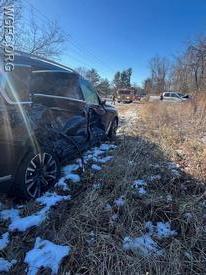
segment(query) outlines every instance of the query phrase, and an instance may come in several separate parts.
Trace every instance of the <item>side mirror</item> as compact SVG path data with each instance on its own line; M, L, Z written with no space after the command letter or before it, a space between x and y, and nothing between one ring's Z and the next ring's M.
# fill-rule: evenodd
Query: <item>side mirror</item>
M106 105L106 100L101 100L101 105Z

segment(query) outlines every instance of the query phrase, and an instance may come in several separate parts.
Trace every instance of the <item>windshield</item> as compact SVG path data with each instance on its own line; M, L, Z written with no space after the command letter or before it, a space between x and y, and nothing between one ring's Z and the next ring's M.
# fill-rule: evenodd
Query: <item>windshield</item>
M118 93L120 95L131 95L134 93L132 91L128 90L119 90Z
M181 93L176 93L179 95L177 96L184 97L185 95Z

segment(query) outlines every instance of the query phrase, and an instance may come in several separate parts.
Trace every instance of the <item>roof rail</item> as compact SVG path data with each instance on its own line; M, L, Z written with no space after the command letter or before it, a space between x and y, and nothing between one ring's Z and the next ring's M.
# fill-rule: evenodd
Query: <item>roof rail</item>
M43 57L41 57L37 55L31 54L21 51L15 50L15 54L16 53L23 56L28 57L34 58L52 65L56 65L62 68L76 73L76 71L75 70L71 68L66 66L54 61L48 59Z

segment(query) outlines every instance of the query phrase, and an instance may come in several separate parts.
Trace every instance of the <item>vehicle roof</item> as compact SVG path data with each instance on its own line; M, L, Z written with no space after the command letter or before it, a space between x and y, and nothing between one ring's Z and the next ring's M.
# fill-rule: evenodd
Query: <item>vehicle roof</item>
M14 60L14 64L21 64L28 65L32 67L32 70L59 70L67 72L71 72L75 73L73 72L75 71L70 68L56 62L49 60L48 59L39 57L34 55L30 55L25 53L20 52L16 52L15 55Z
M119 88L118 91L123 91L128 90L132 91L134 89L130 88Z
M31 67L33 71L42 70L52 70L50 71L56 70L64 72L68 72L78 74L74 70L68 67L51 60L34 55L33 55L19 51L15 51L14 56L14 65L24 65L31 66ZM3 52L1 48L0 51L0 56L2 60L0 61L3 61Z

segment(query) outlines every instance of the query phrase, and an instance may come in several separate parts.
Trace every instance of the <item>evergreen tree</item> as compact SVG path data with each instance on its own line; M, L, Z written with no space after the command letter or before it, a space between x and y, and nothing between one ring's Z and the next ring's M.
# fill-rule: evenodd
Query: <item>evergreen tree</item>
M114 76L113 84L115 89L116 90L122 88L130 88L131 86L131 80L132 72L132 68L128 68L130 69L124 70L121 72L118 71Z
M86 79L88 79L95 88L97 88L100 83L100 76L97 71L93 68L89 70L88 70L85 75Z
M103 96L107 96L111 94L111 89L109 81L106 79L101 79L99 84L97 88L100 95Z

